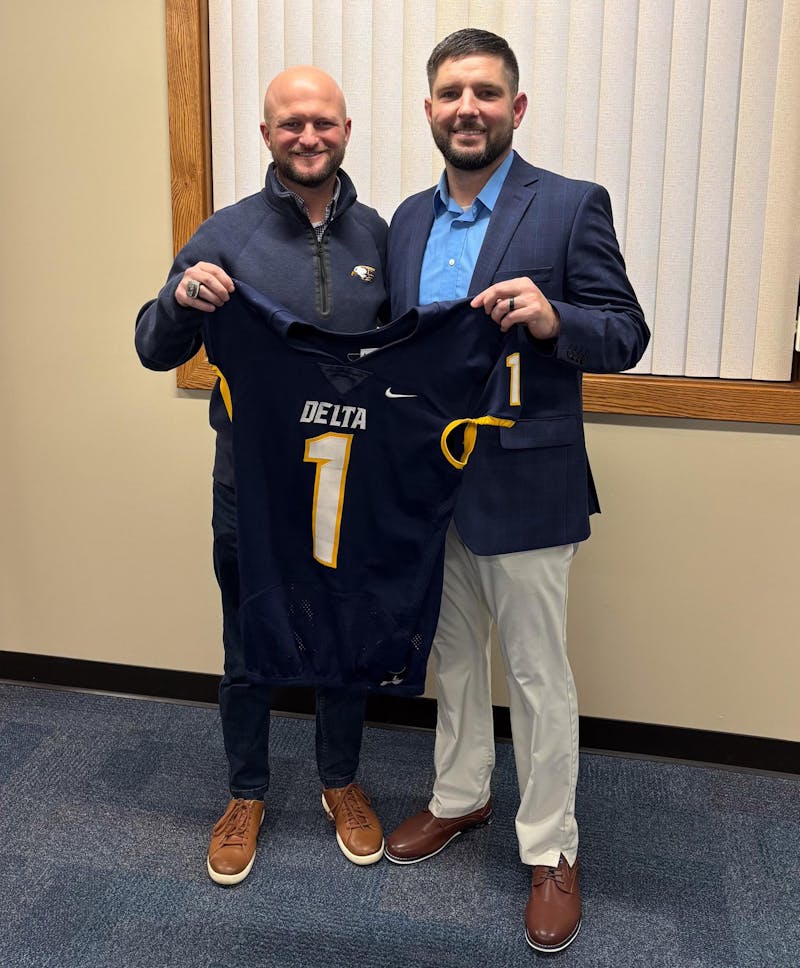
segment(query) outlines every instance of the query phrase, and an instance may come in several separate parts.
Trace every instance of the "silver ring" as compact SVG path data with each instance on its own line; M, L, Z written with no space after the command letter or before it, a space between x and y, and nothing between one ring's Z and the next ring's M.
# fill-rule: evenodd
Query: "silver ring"
M196 279L190 279L186 284L186 294L191 299L197 299L201 285Z
M509 304L508 313L510 313L514 311L515 305L515 298L516 297L512 296L509 299Z

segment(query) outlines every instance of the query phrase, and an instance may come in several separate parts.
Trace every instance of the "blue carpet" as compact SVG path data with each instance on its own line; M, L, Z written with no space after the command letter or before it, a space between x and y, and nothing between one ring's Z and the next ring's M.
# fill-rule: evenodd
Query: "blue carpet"
M401 868L386 862L360 869L343 858L322 809L314 762L312 722L276 716L272 731L272 781L256 864L248 880L228 890L212 884L204 868L209 830L228 801L217 709L0 683L0 967L18 968L223 968L248 965L285 968L455 968L549 963L560 968L799 968L800 964L800 783L797 779L583 753L578 795L584 911L582 934L565 953L539 959L524 942L523 919L530 872L518 862L513 824L517 795L511 746L500 743L494 780L495 820L491 826L458 839L446 852L425 863ZM426 804L431 782L432 735L423 732L367 728L360 776L387 830Z

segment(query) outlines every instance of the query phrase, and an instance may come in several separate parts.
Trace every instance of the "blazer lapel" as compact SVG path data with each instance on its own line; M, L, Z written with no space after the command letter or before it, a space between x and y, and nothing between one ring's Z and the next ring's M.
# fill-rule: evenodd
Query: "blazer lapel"
M538 174L535 168L522 160L518 155L515 159L507 176L490 219L489 224L469 286L469 294L474 295L490 286L506 250L523 217L535 198Z
M433 223L433 189L420 196L405 222L406 230L402 243L405 250L403 257L405 268L404 286L406 299L404 304L414 306L418 304L421 269L428 237Z

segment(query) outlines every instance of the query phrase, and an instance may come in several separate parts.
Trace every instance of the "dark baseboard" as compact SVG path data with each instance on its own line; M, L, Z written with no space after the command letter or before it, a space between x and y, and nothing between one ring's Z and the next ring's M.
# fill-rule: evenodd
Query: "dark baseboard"
M581 745L583 749L622 754L692 761L735 768L794 774L800 774L800 742L686 728L589 717L580 717ZM197 703L216 704L219 677L214 675L15 652L0 651L0 678L16 682L140 696ZM436 720L436 700L423 697L398 697L371 694L367 706L367 720L377 725L410 728L434 729ZM273 695L273 711L310 716L314 711L314 694L311 688L276 688ZM506 707L494 707L495 736L501 740L511 739L509 712Z

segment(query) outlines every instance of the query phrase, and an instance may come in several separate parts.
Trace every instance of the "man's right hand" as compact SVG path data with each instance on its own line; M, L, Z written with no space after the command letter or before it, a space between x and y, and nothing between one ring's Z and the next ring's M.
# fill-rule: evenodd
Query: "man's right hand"
M234 289L233 281L221 267L209 263L200 262L186 269L175 292L175 301L183 307L209 313L226 303ZM194 287L194 282L200 286L193 298L189 293Z

